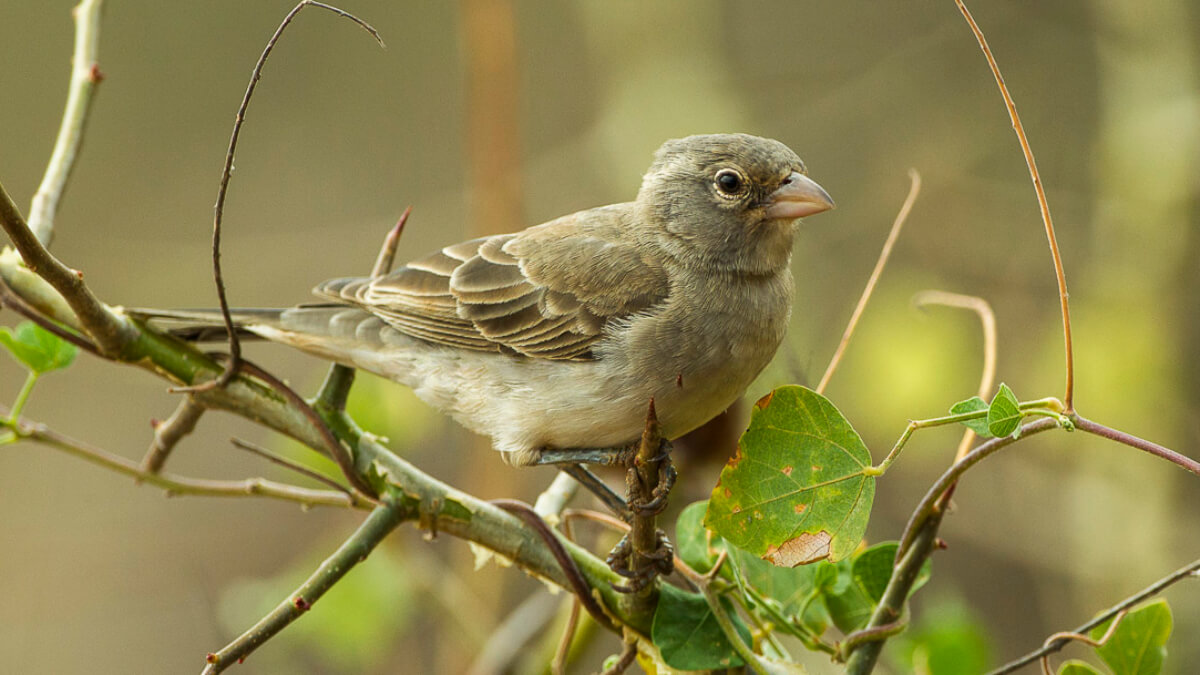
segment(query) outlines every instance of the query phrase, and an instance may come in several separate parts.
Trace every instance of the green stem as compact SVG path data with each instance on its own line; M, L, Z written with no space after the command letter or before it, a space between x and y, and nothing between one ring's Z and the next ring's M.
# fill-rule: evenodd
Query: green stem
M13 404L10 415L7 420L9 426L15 424L35 385L39 378L39 374L35 371L30 370L26 379Z
M721 601L720 594L713 588L711 583L699 583L700 588L714 616L730 644L743 660L747 666L759 675L767 675L767 672L752 649L743 641L732 620Z

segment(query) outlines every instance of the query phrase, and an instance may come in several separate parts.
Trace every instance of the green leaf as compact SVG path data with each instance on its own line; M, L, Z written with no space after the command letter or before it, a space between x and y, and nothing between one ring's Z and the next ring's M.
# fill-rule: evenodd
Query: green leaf
M673 586L663 585L651 630L652 641L659 649L664 660L670 667L682 670L705 670L740 667L744 662L729 642L703 596L686 592ZM721 600L744 641L749 643L751 638L748 630L726 600Z
M676 522L675 550L680 559L697 572L706 573L711 569L720 551L726 547L722 539L705 528L703 523L704 515L708 506L708 500L702 500L689 505L679 515Z
M1173 621L1171 611L1166 601L1160 599L1128 613L1118 626L1115 632L1106 643L1095 650L1116 675L1156 675L1161 672L1166 653L1166 643L1172 631ZM1111 620L1092 630L1090 636L1098 641L1111 625Z
M883 595L891 575L895 556L898 546L898 542L882 542L856 553L849 561L845 561L838 566L843 576L849 579L849 583L825 596L825 600L834 624L841 630L847 633L864 627ZM927 582L931 574L931 561L925 561L910 592L910 597Z
M974 412L987 411L989 407L988 403L978 396L975 396L959 402L953 405L950 410L951 415L956 415ZM991 437L986 416L982 416L978 418L961 422L965 426L974 431L979 437L984 438Z
M869 451L846 419L826 398L808 389L791 385L779 388L756 403L749 427L740 439L736 453L723 470L711 498L704 525L735 545L780 566L792 567L825 559L838 562L852 553L863 538L875 490L874 478L865 472L872 465Z
M20 362L38 375L69 366L77 353L76 347L30 321L24 321L16 326L15 330L0 326L0 343Z
M1078 660L1071 660L1061 664L1059 669L1057 675L1103 675L1101 672L1086 662Z
M1011 435L1018 429L1021 418L1018 400L1010 388L1002 382L988 409L987 426L991 435L999 438Z

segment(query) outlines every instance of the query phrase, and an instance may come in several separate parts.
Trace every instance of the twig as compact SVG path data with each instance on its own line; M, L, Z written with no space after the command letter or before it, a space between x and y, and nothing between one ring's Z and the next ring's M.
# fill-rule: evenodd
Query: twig
M246 450L271 462L284 467L292 471L333 488L348 495L352 494L349 489L326 476L263 448L238 438L231 438L230 442L236 447Z
M63 298L79 320L81 326L95 342L101 353L110 358L121 358L125 348L136 336L136 331L129 325L127 320L113 312L96 298L83 281L82 273L69 268L52 255L30 229L13 200L0 184L0 224L15 247L20 253L29 269L53 286Z
M630 582L624 589L629 591L630 613L653 613L658 599L658 587L653 583L659 574L671 571L670 560L662 555L672 556L671 549L659 538L660 532L657 526L657 516L666 506L666 493L659 490L670 489L670 479L667 472L671 469L668 450L662 439L653 399L650 400L645 426L633 463L628 470L627 480L629 487L628 502L632 516L628 555L622 563L630 576Z
M1077 414L1072 414L1071 418L1077 429L1115 441L1146 452L1171 462L1196 475L1200 475L1200 462L1157 444L1089 420Z
M159 473L170 453L178 442L193 431L205 408L197 403L191 396L185 396L180 402L176 410L166 421L154 424L154 435L150 446L142 462L142 469L149 473Z
M1094 647L1100 647L1107 643L1127 614L1127 610L1123 610L1114 617L1112 622L1102 636L1098 640L1077 632L1062 632L1053 634L1045 640L1044 645L1060 640L1073 641L1079 641ZM1049 661L1050 654L1046 653L1041 658L1041 664L1044 675L1053 675Z
M1072 337L1067 287L1064 268L1046 196L1032 151L1015 106L996 61L982 31L967 8L963 0L954 0L970 27L987 61L1004 101L1024 156L1036 194L1054 266L1060 298L1065 350L1065 393L1063 399L1067 415L1073 411L1074 367Z
M921 179L916 169L910 169L909 174L911 183L909 192L896 217L872 273L847 325L840 342L829 364L816 389L817 393L822 394L830 381L855 330L858 322L890 257L892 249L920 191Z
M1072 633L1085 634L1116 615L1160 593L1167 588L1181 580L1195 575L1200 569L1200 559L1198 559L1160 579L1144 589L1102 612L1091 620L1073 629ZM1060 651L1069 641L1065 639L1049 640L1039 649L1029 653L990 672L986 675L1004 675L1011 673L1049 653Z
M404 507L393 501L376 507L367 517L359 528L302 584L286 599L251 628L218 652L209 654L206 659L208 664L202 675L214 675L239 662L310 609L331 587L371 553L379 543L410 515Z
M302 413L311 423L318 433L329 457L337 463L343 474L354 489L369 500L378 499L378 494L373 486L360 474L348 449L340 442L321 416L314 408L286 384L270 373L248 361L242 361L241 370L258 378L284 397L294 408ZM223 359L230 358L223 354L209 354L214 358Z
M19 437L52 447L107 469L132 477L139 483L145 483L164 489L170 495L244 497L258 496L296 502L306 506L332 506L365 508L368 504L339 492L307 489L257 478L234 481L200 479L145 471L135 462L52 430L41 424L18 420L13 428Z
M377 31L368 24L355 16L333 6L311 0L303 0L288 13L267 43L252 71L251 77L237 112L220 180L214 211L212 246L213 273L220 307L229 340L230 359L221 375L216 380L201 386L210 387L225 387L230 381L242 363L240 343L231 316L220 261L221 226L226 195L233 168L235 151L250 100L261 76L266 60L284 31L300 11L309 5L328 10L357 24L371 34L382 47L383 43Z
M82 0L72 11L76 27L71 76L68 88L68 98L51 158L41 183L31 203L29 225L33 233L42 244L48 247L52 243L54 232L54 220L59 203L73 168L82 140L95 90L104 77L97 66L100 20L102 0Z
M984 340L984 365L977 394L982 398L987 397L993 387L996 368L997 352L997 339L995 315L989 303L982 298L937 290L929 290L918 293L913 299L914 304L920 308L930 304L967 309L976 313L980 319ZM963 435L955 455L955 461L961 460L966 454L975 438L974 430L966 429Z
M385 239L372 270L371 278L378 278L388 274L392 267L398 244L412 209L411 204L404 211L393 228L389 232Z
M539 586L501 621L490 634L471 665L465 672L469 675L490 675L512 672L514 663L522 654L526 645L541 632L555 616L561 595L549 595L545 588ZM454 613L462 613L462 607L453 607Z

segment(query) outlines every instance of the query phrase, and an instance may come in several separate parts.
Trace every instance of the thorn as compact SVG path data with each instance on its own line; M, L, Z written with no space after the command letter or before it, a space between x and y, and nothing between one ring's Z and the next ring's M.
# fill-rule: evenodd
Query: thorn
M301 596L297 596L293 602L294 606L301 611L306 611L311 608L311 604L307 601Z
M939 550L945 550L949 548L948 544L945 540L938 536L935 540L935 548Z
M150 418L150 428L156 431L161 424L161 420L154 418Z
M98 84L105 79L105 74L100 70L99 65L95 63L91 65L89 72L89 79L94 84Z
M218 656L214 653L208 653L206 656L206 662L210 664L216 664L218 661Z

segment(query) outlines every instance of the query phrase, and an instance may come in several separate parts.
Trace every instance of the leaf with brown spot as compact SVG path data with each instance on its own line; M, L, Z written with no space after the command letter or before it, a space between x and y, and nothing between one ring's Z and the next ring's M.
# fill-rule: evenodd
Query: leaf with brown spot
M874 477L864 473L873 464L868 450L850 424L826 398L804 387L784 386L760 400L752 412L751 423L739 442L738 461L729 463L722 471L718 488L713 490L704 525L737 546L778 565L799 565L826 559L834 562L853 554L864 534L874 495ZM786 471L795 466L811 466L812 471Z

